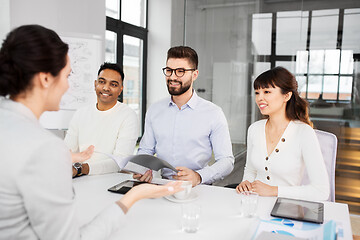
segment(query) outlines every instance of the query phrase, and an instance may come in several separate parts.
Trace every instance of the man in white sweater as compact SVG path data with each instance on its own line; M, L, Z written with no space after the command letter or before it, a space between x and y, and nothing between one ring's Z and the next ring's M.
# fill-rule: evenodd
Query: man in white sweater
M85 174L99 174L110 173L119 171L119 167L114 161L102 153L112 154L121 157L127 157L133 153L139 131L138 117L134 111L125 104L118 102L117 100L123 89L124 74L121 68L117 64L105 63L99 67L98 78L94 81L97 98L97 103L80 109L74 114L65 138L65 143L69 148L73 154L73 159L74 165L73 172L73 176L79 176Z

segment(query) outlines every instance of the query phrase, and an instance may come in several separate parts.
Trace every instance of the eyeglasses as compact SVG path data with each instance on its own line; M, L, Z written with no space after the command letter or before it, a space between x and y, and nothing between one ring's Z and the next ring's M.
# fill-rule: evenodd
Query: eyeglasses
M181 77L184 76L185 72L188 71L194 71L197 69L188 69L180 68L172 69L168 67L166 67L162 68L162 69L165 76L170 77L174 71L177 77Z

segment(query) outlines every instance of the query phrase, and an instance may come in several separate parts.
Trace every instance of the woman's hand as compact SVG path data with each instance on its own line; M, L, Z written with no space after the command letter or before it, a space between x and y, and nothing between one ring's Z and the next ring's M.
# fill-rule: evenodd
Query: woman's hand
M239 193L246 191L252 191L251 183L250 182L246 180L246 181L241 182L236 188L236 191Z
M251 191L255 192L259 194L259 196L278 196L278 187L276 186L271 186L262 182L258 180L257 180L251 183Z
M118 202L122 203L127 209L130 209L133 204L139 200L149 198L157 198L173 194L182 190L184 189L181 187L182 183L181 181L176 181L178 182L173 181L165 185L143 184L137 185L139 186L134 187L121 198Z

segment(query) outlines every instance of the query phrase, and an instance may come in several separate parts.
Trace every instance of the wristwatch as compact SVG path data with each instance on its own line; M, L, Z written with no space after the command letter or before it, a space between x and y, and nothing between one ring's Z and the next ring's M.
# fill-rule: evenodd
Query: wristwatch
M77 176L81 176L82 174L82 163L80 162L75 162L73 165L73 166L77 171L76 177Z

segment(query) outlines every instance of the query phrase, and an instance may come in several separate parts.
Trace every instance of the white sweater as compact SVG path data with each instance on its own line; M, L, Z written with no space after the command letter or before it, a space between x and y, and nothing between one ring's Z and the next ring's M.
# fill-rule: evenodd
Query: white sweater
M118 102L115 106L106 111L99 111L95 105L88 106L80 109L75 113L71 122L65 138L65 144L70 148L72 152L79 152L83 151L91 145L95 145L95 151L111 154L121 157L126 157L133 154L136 141L139 135L139 129L138 118L135 112L125 104ZM90 170L89 174L102 174L120 171L118 165L111 159L102 154L95 152L90 159L86 161L89 165Z
M252 124L248 129L247 150L247 160L244 172L243 181L247 180L251 182L258 180L272 186L278 186L278 197L285 197L312 200L327 200L329 193L329 185L328 176L318 140L314 130L308 125L299 121L291 121L280 139L273 152L268 157L266 143L265 127L267 120L261 120ZM308 173L310 184L301 186L305 169Z

